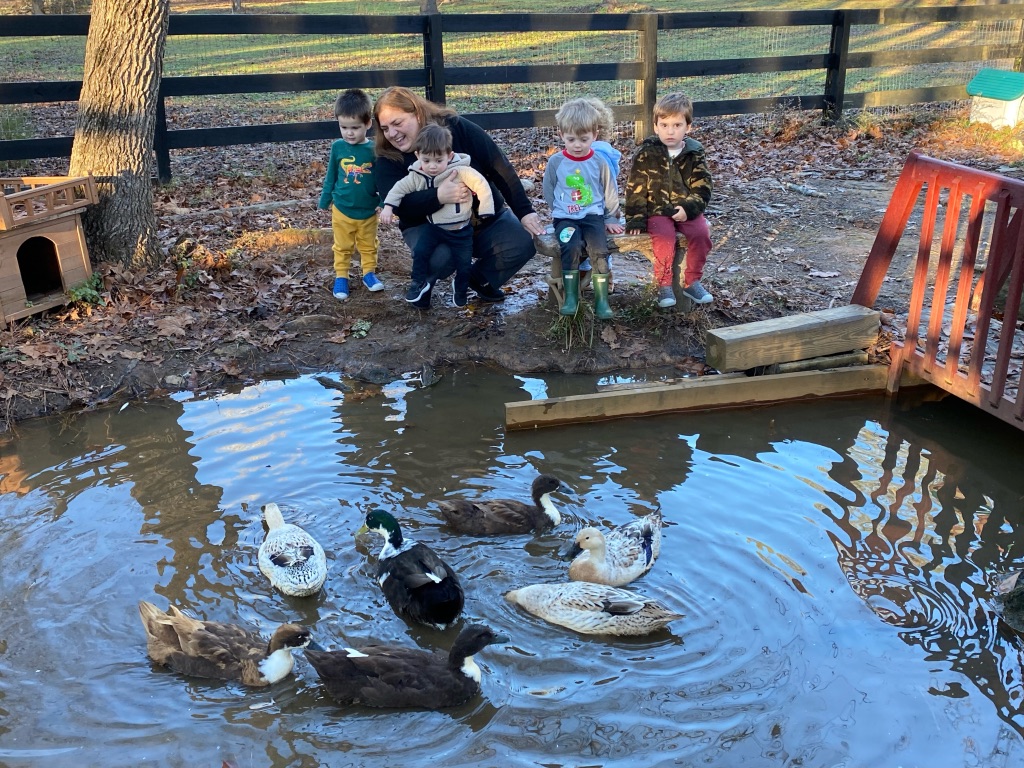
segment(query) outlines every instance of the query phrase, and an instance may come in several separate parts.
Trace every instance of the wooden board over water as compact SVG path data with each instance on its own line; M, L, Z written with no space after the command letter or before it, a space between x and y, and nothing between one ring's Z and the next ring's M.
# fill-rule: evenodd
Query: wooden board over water
M756 377L712 376L698 378L674 384L656 385L639 389L610 391L557 398L505 403L506 429L513 430L694 410L761 405L800 399L860 394L881 394L885 391L888 366L869 365L822 371L809 371ZM909 386L920 382L915 379L902 384Z

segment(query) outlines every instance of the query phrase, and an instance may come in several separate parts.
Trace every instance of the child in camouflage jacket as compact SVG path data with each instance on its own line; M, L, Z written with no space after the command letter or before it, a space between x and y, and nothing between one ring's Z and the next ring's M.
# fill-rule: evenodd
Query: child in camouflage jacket
M687 239L683 294L698 304L710 303L713 299L700 282L708 254L712 246L708 224L703 214L711 197L712 180L706 165L704 149L700 143L687 136L692 127L692 101L682 93L670 93L658 100L653 111L655 135L644 140L634 156L626 187L625 216L627 233L638 234L646 231L651 235L655 278L659 287L658 304L663 308L676 304L672 283L672 271L675 254L676 231L682 233Z

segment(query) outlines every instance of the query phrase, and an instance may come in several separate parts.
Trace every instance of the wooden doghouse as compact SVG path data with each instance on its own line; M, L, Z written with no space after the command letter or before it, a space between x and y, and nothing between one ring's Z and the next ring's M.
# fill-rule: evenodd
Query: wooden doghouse
M90 177L32 177L0 178L0 315L8 322L67 303L67 291L91 277L91 267L81 220L81 212L86 206L98 202L94 179Z

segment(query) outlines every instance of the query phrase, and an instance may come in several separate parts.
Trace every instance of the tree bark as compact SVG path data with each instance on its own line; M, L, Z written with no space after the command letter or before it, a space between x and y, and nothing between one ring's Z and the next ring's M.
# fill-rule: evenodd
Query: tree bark
M92 174L99 177L99 203L89 209L83 219L91 254L94 258L115 261L133 268L156 266L161 256L156 234L157 227L152 198L153 139L169 13L169 0L94 0L86 48L84 72L69 173L73 176Z
M242 4L243 0L231 0L232 13L241 13L243 10Z

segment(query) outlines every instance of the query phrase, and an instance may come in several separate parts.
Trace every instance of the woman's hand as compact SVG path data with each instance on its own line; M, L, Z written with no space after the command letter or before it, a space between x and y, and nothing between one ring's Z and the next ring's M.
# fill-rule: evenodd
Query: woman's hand
M443 180L437 187L437 198L440 204L465 204L470 203L472 199L472 195L467 185L460 180L458 175L458 171L456 170Z
M543 234L545 229L538 216L534 211L521 218L521 225L532 235L537 236Z
M394 218L393 214L393 210L391 206L387 205L380 211L379 220L382 224L387 225L392 224Z

